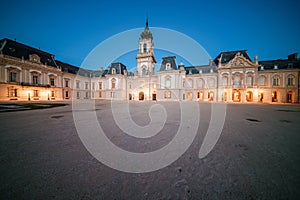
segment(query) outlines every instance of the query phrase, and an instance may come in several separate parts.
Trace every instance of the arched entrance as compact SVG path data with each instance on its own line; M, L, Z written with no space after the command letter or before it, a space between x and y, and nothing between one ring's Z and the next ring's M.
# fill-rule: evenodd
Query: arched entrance
M241 100L241 94L239 90L233 90L232 97L233 102L240 102Z
M187 100L191 101L193 97L192 92L187 92L186 97L187 95Z
M203 101L203 92L202 91L198 91L197 93L197 97L198 101Z
M278 102L278 92L277 91L273 91L272 94L272 102Z
M208 91L208 99L209 101L213 101L214 97L214 94L211 90L209 93Z
M290 90L287 94L287 103L292 103L293 101L293 92L291 91Z
M250 91L249 90L246 94L246 101L248 102L252 102L253 100L253 93Z
M139 95L139 100L144 100L144 92L140 92Z

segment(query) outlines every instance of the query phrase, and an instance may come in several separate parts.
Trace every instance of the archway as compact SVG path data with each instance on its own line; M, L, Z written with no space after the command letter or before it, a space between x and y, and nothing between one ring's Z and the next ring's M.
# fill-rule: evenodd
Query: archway
M139 95L139 100L144 100L144 92L140 92Z
M232 94L232 98L233 102L240 102L241 100L241 94L239 90L234 90Z
M250 91L249 90L246 94L246 101L248 102L252 102L253 100L253 93Z

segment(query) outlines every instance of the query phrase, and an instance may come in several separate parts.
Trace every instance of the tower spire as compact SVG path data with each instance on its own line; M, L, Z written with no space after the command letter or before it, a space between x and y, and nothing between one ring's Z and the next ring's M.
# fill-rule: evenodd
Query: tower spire
M148 28L148 15L146 18L146 28Z

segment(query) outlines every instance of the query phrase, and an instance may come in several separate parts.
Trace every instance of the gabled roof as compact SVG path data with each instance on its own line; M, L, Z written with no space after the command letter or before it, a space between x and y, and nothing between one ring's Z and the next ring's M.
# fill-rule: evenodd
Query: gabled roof
M176 63L176 56L166 56L168 57L164 57L162 58L162 62L160 68L159 72L160 71L164 71L168 70L166 68L167 63L171 64L170 65L170 69L175 70L177 70L178 69Z
M54 59L54 55L43 51L12 40L5 38L0 40L0 51L5 55L6 55L18 58L20 59L29 60L30 56L35 54L40 57L40 63L48 65L48 66L57 67L57 66Z
M235 56L235 55L239 53L245 57L247 59L252 62L252 61L247 52L247 50L239 50L235 51L222 52L214 59L214 63L217 65L219 64L219 60L221 57L221 64L226 64L232 60Z

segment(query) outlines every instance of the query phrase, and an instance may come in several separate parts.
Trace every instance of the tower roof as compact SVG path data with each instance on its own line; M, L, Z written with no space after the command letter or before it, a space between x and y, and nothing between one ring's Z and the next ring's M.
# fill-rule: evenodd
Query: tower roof
M141 35L141 39L153 39L152 33L150 31L148 25L148 17L146 20L146 25L144 30L141 34L140 37Z

